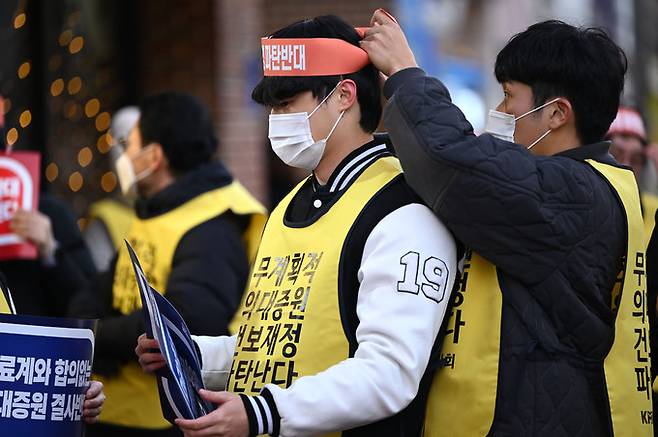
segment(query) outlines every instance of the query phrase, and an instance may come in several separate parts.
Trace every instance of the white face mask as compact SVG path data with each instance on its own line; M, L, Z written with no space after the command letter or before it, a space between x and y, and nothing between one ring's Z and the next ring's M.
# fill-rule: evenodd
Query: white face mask
M287 165L307 170L315 170L323 155L327 141L337 126L346 111L342 111L329 133L325 138L318 141L313 140L309 119L314 114L339 86L340 81L336 86L320 103L310 114L305 112L286 114L269 114L269 131L268 135L274 153Z
M489 111L485 131L495 137L508 142L514 142L514 137L516 121L553 103L559 100L559 98L554 99L545 103L515 118L513 114L504 113L493 109ZM532 148L550 133L552 129L550 129L527 147L528 150Z
M124 151L115 162L115 168L123 196L132 196L136 195L136 183L153 173L153 169L147 169L138 174L135 174L133 162L126 152ZM145 148L140 151L136 158L142 155L147 149Z

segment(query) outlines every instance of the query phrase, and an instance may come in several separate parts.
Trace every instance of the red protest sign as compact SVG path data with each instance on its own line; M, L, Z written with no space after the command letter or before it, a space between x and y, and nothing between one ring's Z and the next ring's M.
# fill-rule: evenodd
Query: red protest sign
M31 211L38 209L40 164L40 154L36 152L15 151L10 153L0 152L0 260L15 259L37 259L37 250L34 245L23 240L11 231L10 226L11 219L16 211L20 209Z

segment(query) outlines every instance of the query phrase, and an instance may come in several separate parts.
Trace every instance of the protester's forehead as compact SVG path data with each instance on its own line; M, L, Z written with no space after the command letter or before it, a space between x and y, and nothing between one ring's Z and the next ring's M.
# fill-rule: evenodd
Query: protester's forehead
M305 102L316 102L320 97L314 97L311 90L304 90L287 96L283 96L277 100L277 103L267 106L277 106L277 104L288 104L286 105L295 104L302 104Z
M314 97L311 90L303 90L288 97L283 100L290 101L296 101L304 99L311 98L315 99L317 97Z
M339 78L327 77L275 77L263 77L259 83L254 89L256 96L256 101L267 106L275 106L292 99L305 92L316 93L329 90L334 82L338 82Z
M521 97L533 98L534 94L531 86L522 82L514 80L508 80L501 83L502 90L509 96L523 98Z
M528 86L528 85L516 80L510 80L507 80L500 83L503 88L506 89L511 89L518 88L522 86Z

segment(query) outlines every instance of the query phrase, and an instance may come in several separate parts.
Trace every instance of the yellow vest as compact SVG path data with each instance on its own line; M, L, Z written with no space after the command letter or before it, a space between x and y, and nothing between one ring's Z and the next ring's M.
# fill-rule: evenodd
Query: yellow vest
M89 214L89 219L92 220L96 219L101 220L106 227L109 233L116 250L123 249L123 241L127 236L132 222L135 217L133 209L128 206L123 204L116 200L108 198L93 203L90 207Z
M643 192L641 196L645 234L645 248L648 247L649 242L653 231L655 226L655 215L658 208L658 197L651 193L647 192Z
M238 215L252 215L251 223L244 236L248 254L255 253L265 220L265 210L237 181L229 185L203 194L164 214L148 219L134 219L128 237L153 288L164 294L175 250L182 237L191 229L229 210ZM122 366L117 377L107 378L98 375L94 376L104 383L107 399L103 408L102 422L130 427L140 428L159 429L171 426L163 417L155 377L144 373L136 362ZM131 262L126 248L122 246L117 262L113 288L113 307L125 315L141 308L141 302Z
M5 289L4 291L0 285L0 314L13 314L13 312L5 294Z
M426 415L425 437L450 436L485 436L489 431L493 421L496 400L502 303L502 297L495 266L474 252L466 262L460 289L456 290L454 310L448 324L449 330L442 347L441 355L444 365L437 371L430 391ZM618 308L615 325L616 333L613 346L603 362L614 435L634 437L654 435L651 420L652 403L650 389L639 391L636 368L645 373L647 384L650 388L649 366L649 329L646 307L646 270L643 226L637 185L631 171L588 160L589 164L594 168L614 187L625 209L628 226L628 243L622 293L619 301L619 286L613 292L613 300L617 302ZM459 330L458 338L454 335L456 326ZM644 345L637 338L645 338Z
M370 199L389 182L402 172L397 158L388 157L377 160L365 170L328 211L314 222L306 226L290 226L284 222L284 215L291 201L304 182L285 197L272 213L266 226L247 290L237 316L241 317L236 347L227 389L235 393L258 394L264 385L271 383L287 388L299 377L316 374L349 357L349 344L344 332L340 314L338 285L339 265L346 238L357 218Z

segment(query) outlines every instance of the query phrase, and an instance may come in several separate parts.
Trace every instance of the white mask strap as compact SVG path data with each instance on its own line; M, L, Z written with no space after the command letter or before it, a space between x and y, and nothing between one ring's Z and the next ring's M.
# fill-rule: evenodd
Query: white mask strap
M549 134L550 134L552 130L550 129L547 131L535 141L532 144L527 147L527 150L533 149L532 148Z
M136 181L140 181L149 176L154 172L154 170L150 168L147 169L135 175L135 177Z
M140 158L145 155L154 144L150 142L150 144L142 148L134 158L129 158L134 170L134 161ZM138 174L135 174L135 180L140 181L152 174L155 170L151 168L147 168Z
M152 146L154 146L154 143L149 143L149 144L141 148L134 158L132 158L132 160L140 158L142 156L147 153Z
M517 121L526 116L536 111L540 110L549 105L559 100L560 98L558 97L535 108L523 114L516 118L515 117L515 121Z
M327 141L331 135L332 135L338 124L342 118L345 112L346 111L342 111L332 128L329 133L324 140Z
M342 82L343 81L339 81L329 94L328 92L328 94L325 97L308 116L307 118L310 118L322 105L322 104L326 102L326 101L334 92L339 86Z

